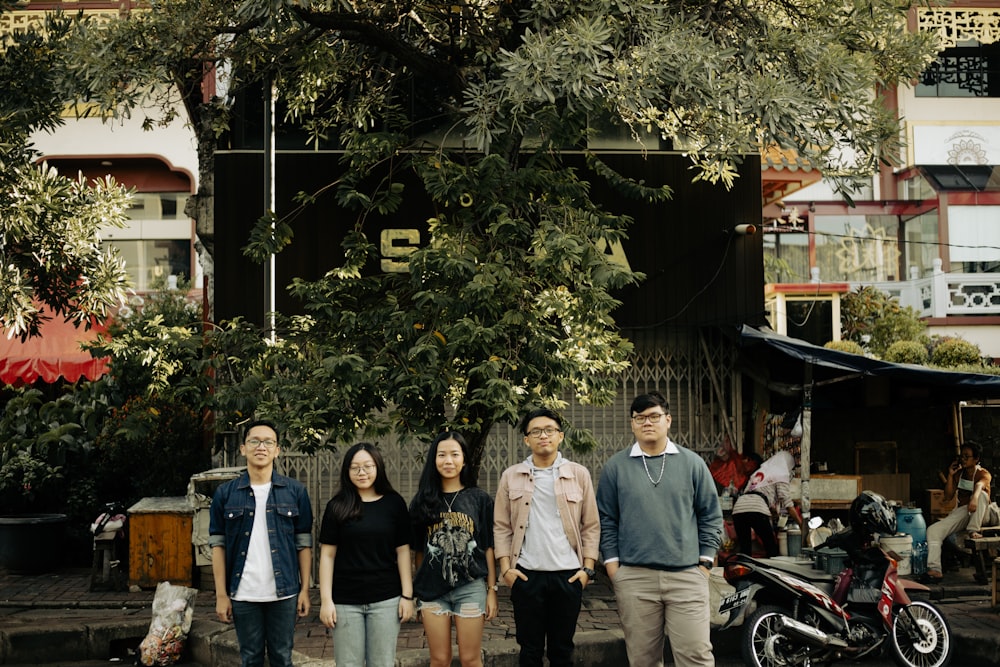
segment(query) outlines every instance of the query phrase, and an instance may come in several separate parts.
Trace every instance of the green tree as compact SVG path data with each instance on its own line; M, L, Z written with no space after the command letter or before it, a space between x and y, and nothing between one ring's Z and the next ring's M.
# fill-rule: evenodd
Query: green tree
M102 226L123 226L131 195L111 180L90 184L60 176L45 165L33 163L37 156L28 139L34 131L51 131L60 124L63 106L61 78L65 72L66 40L71 24L68 20L52 17L41 30L30 28L0 37L0 140L0 329L23 340L38 333L41 323L57 315L89 328L92 317L104 319L112 308L122 302L127 282L124 264L115 251L102 251L97 233ZM2 0L0 11L9 11L16 3Z
M71 65L89 100L118 114L164 102L164 118L176 112L177 90L198 132L202 174L194 207L199 235L210 253L214 239L210 215L212 146L228 121L225 100L204 101L200 85L205 70L222 65L229 93L274 85L285 120L307 130L312 139L344 149L345 174L330 186L355 217L342 245L347 259L318 282L293 284L309 315L284 323L276 344L263 347L237 322L216 340L222 351L235 337L253 349L220 355L242 396L233 402L280 415L309 448L368 429L422 435L450 425L468 432L477 456L493 423L510 420L527 402L558 406L567 394L598 403L609 400L630 348L614 327L612 291L642 278L612 263L602 249L627 233L629 220L590 200L588 180L564 158L566 149L584 152L590 171L630 196L654 200L669 196L669 186L623 179L586 148L598 125L629 131L639 147L658 148L660 140L692 157L693 177L728 186L742 157L771 145L792 149L836 179L847 192L897 150L898 124L874 91L914 78L934 53L928 39L905 31L907 5L883 0L838 3L786 2L750 5L642 0L432 2L241 2L180 0L129 15L105 28L83 25ZM361 268L374 249L365 229L369 214L396 212L410 197L431 198L430 243L410 255L408 274L362 275ZM294 216L263 216L246 249L256 259L281 250L294 234ZM417 174L425 192L405 193L400 174ZM303 206L317 193L303 193Z
M841 325L843 338L861 344L878 357L884 357L890 346L897 341L906 340L917 340L926 328L913 308L900 306L897 300L875 287L865 286L845 295L841 298Z

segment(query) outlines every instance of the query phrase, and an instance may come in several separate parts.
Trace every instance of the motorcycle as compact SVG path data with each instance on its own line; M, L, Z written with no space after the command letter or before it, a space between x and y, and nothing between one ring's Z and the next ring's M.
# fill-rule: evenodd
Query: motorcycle
M802 568L767 559L759 560L743 555L736 556L724 567L725 580L737 590L723 600L719 610L727 619L726 626L743 624L742 649L745 663L757 667L808 666L842 659L853 660L882 656L889 646L894 660L900 667L944 667L949 664L954 650L950 628L940 611L928 601L910 599L908 590L929 590L925 586L899 578L896 561L890 553L855 536L847 532L829 540L836 545L854 543L846 567L836 576L803 576Z

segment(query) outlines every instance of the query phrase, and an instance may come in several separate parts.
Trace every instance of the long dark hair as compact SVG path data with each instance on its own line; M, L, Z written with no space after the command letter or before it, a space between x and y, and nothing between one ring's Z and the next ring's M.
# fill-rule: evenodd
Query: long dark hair
M384 460L379 450L373 443L361 442L350 447L344 455L339 478L339 488L329 503L334 517L339 523L343 523L360 518L362 513L362 501L359 493L350 476L350 469L355 455L359 452L364 451L370 454L376 466L374 488L375 492L383 496L396 493L386 474Z
M461 434L455 431L447 431L440 434L431 442L421 475L417 492L411 502L410 509L411 518L418 524L430 524L437 521L445 504L443 499L441 478L436 466L436 461L438 446L442 441L453 439L460 445L463 455L464 464L460 472L459 480L465 488L472 487L472 473L467 442Z

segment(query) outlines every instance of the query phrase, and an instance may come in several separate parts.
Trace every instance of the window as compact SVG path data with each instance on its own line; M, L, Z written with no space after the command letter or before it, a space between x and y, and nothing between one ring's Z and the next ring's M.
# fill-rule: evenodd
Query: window
M966 40L957 46L946 49L939 53L937 60L926 69L914 90L917 97L1000 97L1000 43L982 44L974 40Z
M128 212L129 222L125 228L106 228L102 230L103 245L117 247L123 259L133 288L140 292L152 290L157 284L169 281L169 276L192 280L192 223L184 212L186 201L190 195L186 193L156 193L142 192L135 195Z
M133 288L140 292L149 291L157 285L167 281L171 275L186 279L190 279L191 253L191 244L189 240L120 240L108 241L103 244L117 247L126 264L126 270Z

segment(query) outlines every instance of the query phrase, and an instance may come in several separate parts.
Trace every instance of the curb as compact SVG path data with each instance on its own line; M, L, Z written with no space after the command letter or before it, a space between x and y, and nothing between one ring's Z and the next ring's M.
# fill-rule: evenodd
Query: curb
M194 621L188 638L191 658L200 665L215 667L240 667L240 658L234 630L232 626L213 621ZM579 631L575 637L575 659L579 664L602 665L627 664L623 632L619 630ZM515 639L502 640L484 641L483 646L483 667L519 667L519 648ZM429 667L429 655L425 649L409 649L396 652L396 667ZM335 661L313 658L294 650L294 663L300 667L335 667Z

